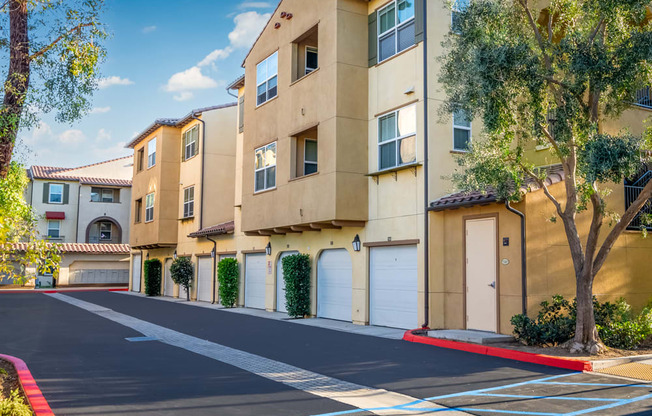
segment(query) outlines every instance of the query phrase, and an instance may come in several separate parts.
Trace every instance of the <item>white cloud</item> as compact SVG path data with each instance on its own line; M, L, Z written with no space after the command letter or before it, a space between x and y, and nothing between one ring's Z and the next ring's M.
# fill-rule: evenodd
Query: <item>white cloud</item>
M83 132L77 129L69 129L59 134L58 138L61 143L66 144L74 144L79 143L85 140L85 136Z
M221 49L217 49L209 54L196 65L199 67L203 67L213 63L218 60L222 60L227 58L232 53L233 49L229 46L225 47L227 48Z
M178 94L173 96L173 99L180 102L189 100L193 98L194 96L195 95L191 92L187 91L183 91Z
M112 140L112 136L110 132L109 132L103 128L99 130L98 131L96 138L96 142L105 142L110 141Z
M241 5L237 6L241 9L258 8L270 8L274 6L271 3L267 2L265 2L245 1Z
M270 13L261 14L254 11L251 11L239 14L234 17L234 21L236 25L233 31L229 33L228 37L231 45L235 48L250 48L265 26L271 15Z
M111 76L109 77L99 79L98 84L98 88L103 89L115 85L131 85L135 83L127 78L122 78L118 76Z
M142 33L147 34L154 32L157 28L157 26L153 25L149 26L147 26L142 29Z
M110 105L105 107L96 107L92 109L89 113L90 114L100 114L109 112L111 109Z
M163 88L165 91L177 93L173 98L178 101L185 101L191 99L195 95L190 91L214 88L219 85L215 80L201 73L201 69L197 66L194 66L184 71L179 72L171 76L167 83Z

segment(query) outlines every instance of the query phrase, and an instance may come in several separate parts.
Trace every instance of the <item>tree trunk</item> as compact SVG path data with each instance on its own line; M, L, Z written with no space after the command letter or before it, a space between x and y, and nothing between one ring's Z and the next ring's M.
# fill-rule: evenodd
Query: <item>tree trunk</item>
M593 277L590 272L584 271L576 278L576 292L577 310L575 336L570 346L571 352L580 352L584 351L590 354L596 354L605 349L599 337L595 324L595 320L593 304L593 295L592 291Z
M21 118L29 84L30 69L27 0L9 0L10 34L10 60L8 74L4 86L4 97L2 107L0 111L0 177L6 178Z

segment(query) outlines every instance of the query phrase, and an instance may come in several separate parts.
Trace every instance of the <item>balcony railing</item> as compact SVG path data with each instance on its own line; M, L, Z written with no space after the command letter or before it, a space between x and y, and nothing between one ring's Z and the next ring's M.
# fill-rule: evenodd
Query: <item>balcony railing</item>
M652 97L649 85L648 87L640 89L636 92L636 98L634 104L643 107L652 109Z
M652 178L652 171L648 171L630 184L624 186L625 190L625 209L628 209L632 203L636 200L645 186ZM648 214L652 214L652 198L645 203L645 204L640 211L629 224L628 229L633 230L640 230L642 225L641 216ZM652 225L646 225L647 230L652 230Z

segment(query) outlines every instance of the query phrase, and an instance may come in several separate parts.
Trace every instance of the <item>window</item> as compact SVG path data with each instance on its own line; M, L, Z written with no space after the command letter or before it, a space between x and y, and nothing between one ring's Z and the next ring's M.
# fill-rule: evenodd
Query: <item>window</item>
M317 140L310 139L306 139L304 143L304 175L315 173L318 171L318 151Z
M241 95L239 99L239 107L238 105L239 113L239 133L242 133L244 130L244 113L245 115L244 108L244 95Z
M184 188L183 218L190 218L194 216L194 186L192 187Z
M148 151L148 166L147 164L148 169L156 165L156 138L153 138L153 139L149 141L147 145Z
M395 0L385 7L378 11L378 41L379 61L383 61L415 44L415 0Z
M471 122L463 111L459 110L453 114L453 149L459 151L468 151L470 146L471 138Z
M387 114L379 118L378 124L379 160L379 170L387 169L415 162L416 160L416 106L412 105Z
M61 238L60 231L61 221L59 220L49 220L48 223L48 229L47 234L48 238L56 239L60 239Z
M451 20L451 31L455 33L460 33L460 21L459 23L460 13L463 12L469 5L469 0L454 0L452 7Z
M139 172L143 170L144 168L144 148L142 148L138 150L137 155L137 169Z
M199 129L196 124L194 127L190 129L183 133L184 155L184 161L189 159L197 155L198 151L198 135Z
M153 193L146 195L145 221L145 222L149 222L153 221L154 217L154 193Z
M110 203L117 202L117 195L118 190L107 188L102 188L92 187L91 190L91 202L105 202Z
M275 142L259 148L255 150L255 192L275 188L276 184L276 142Z
M257 105L260 105L277 96L277 83L278 61L278 52L276 52L257 65Z
M318 47L306 46L305 67L305 73L306 75L318 68Z
M100 222L99 227L99 240L102 241L111 240L112 238L112 223L108 222Z
M134 213L134 221L135 223L139 223L141 222L142 208L142 198L135 200Z
M63 202L63 195L64 185L62 184L49 184L49 193L48 202L51 203L62 204Z

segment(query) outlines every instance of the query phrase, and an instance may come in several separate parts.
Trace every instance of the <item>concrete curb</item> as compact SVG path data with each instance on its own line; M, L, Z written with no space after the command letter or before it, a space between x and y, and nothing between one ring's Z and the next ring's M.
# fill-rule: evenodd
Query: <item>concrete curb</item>
M652 359L652 355L646 354L647 355L642 355L623 357L612 358L610 359L592 361L594 371L600 370L619 365L631 363L648 360Z
M407 330L404 335L403 340L411 342L420 343L445 348L508 359L577 371L592 371L593 367L592 362L568 358L556 357L545 355L488 346L434 338L415 334L413 332L422 330Z
M128 291L128 288L121 288L123 287L115 288L106 287L104 288L77 288L45 289L0 289L0 294L7 293L22 293L20 294L29 293L54 293L77 292L104 291L115 292L119 292Z
M54 414L46 400L37 385L27 366L23 360L9 355L0 354L0 358L12 363L16 370L21 384L25 394L31 406L35 416L54 416Z

